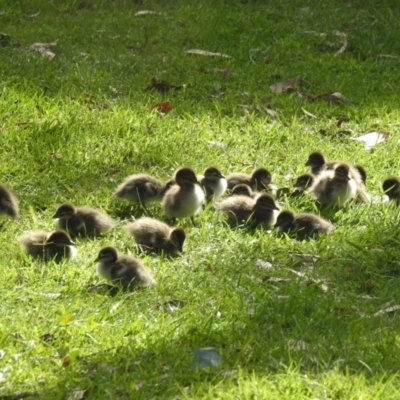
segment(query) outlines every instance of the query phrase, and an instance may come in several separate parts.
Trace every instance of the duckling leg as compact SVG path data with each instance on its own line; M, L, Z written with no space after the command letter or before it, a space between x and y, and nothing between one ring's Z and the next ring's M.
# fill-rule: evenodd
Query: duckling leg
M190 218L194 227L196 227L195 220L194 222L194 218L192 215Z

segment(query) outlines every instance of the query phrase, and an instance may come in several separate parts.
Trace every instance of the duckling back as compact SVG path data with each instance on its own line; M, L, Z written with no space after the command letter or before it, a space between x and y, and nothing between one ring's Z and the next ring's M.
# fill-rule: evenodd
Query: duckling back
M228 223L233 226L242 224L247 222L253 213L253 209L255 205L255 200L250 197L241 195L234 195L236 196L231 196L216 203L213 207L217 210L220 211L226 215Z

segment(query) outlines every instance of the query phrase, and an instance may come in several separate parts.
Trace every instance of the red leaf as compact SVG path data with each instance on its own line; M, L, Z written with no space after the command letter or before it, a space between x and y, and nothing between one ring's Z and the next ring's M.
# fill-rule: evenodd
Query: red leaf
M170 102L168 101L164 102L163 102L155 104L150 107L151 110L156 110L163 113L167 113L171 111L172 110L172 106Z

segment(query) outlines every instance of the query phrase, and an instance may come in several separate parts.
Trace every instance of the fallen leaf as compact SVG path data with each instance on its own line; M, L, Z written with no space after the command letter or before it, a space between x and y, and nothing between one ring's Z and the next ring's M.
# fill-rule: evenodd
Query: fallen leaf
M221 53L212 52L198 49L191 49L187 51L187 54L191 54L207 56L215 56L227 58L232 58L231 56Z
M378 316L384 314L389 314L400 310L400 305L393 305L395 306L391 306L384 309L380 310L373 314L373 316Z
M262 260L263 259L258 259L256 262L257 265L265 269L269 269L273 268L273 266L270 262Z
M308 116L315 119L318 119L318 117L304 109L305 108L301 108L304 113Z
M35 18L39 16L40 12L40 9L39 11L35 13L28 16L28 18Z
M385 132L379 132L373 131L375 132L370 132L363 135L355 138L350 138L353 140L360 141L364 143L367 150L369 150L378 144L381 143L389 137L389 133Z
M47 333L43 335L42 335L39 337L41 341L45 342L49 342L53 341L55 337L54 336L53 334Z
M290 339L288 342L289 347L299 350L306 350L310 347L309 346L305 341L299 340Z
M217 141L208 141L207 143L211 146L215 146L220 148L223 151L221 152L225 152L227 149L227 145L225 143Z
M152 11L150 10L141 10L143 11L139 11L134 14L136 16L153 15L165 15L165 13Z
M157 81L153 76L152 81L152 83L147 86L144 90L148 91L149 90L156 90L161 93L165 94L166 93L170 90L172 89L177 90L182 89L183 85L182 86L170 84L169 82L162 80Z
M273 92L277 93L281 93L287 91L294 91L295 89L296 84L301 80L301 76L299 75L294 77L287 80L275 83L270 86L270 88Z
M172 110L172 106L170 102L168 101L165 102L157 103L151 106L150 109L152 110L156 110L164 114L169 112Z
M343 38L342 46L340 48L334 55L335 57L339 55L345 51L347 47L348 43L347 39L347 35L344 33L336 30L334 33L337 36L339 36Z

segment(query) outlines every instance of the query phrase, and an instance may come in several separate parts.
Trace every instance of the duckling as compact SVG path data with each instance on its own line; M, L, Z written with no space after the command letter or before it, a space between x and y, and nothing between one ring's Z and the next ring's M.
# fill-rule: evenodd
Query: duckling
M342 207L357 195L357 185L354 179L350 177L350 170L347 164L341 163L332 171L326 171L320 174L313 185L309 188L307 192L323 205L334 205L338 207Z
M193 216L202 210L205 200L205 195L199 184L196 176L193 170L187 167L182 167L176 171L174 179L176 183L167 190L162 200L162 205L165 216L173 219L174 222L176 218L181 218L190 217L194 227L195 224Z
M96 209L88 207L76 207L71 204L65 203L58 207L57 211L52 217L57 220L56 225L58 229L68 231L72 237L81 236L94 237L105 231L112 229L116 223L107 215Z
M253 192L253 191L249 185L245 184L239 184L235 186L234 186L230 194L230 196L242 195L245 196L250 197L254 199L256 197L261 193L257 192Z
M318 152L314 152L309 155L305 165L310 167L310 172L314 175L318 175L323 171L327 169L334 169L337 163L334 161L330 161L328 162L325 157L321 152L317 151Z
M279 209L271 195L264 193L255 199L254 199L245 195L237 195L231 196L221 201L215 205L216 209L226 214L228 223L233 226L245 223L249 224L251 227L255 227L260 224L271 225L275 223L276 218L276 214L274 210L279 210Z
M227 181L225 177L224 177L219 169L215 167L208 167L204 172L204 176L198 176L198 180L201 187L205 190L207 203L213 199L216 200L224 194L227 188Z
M95 261L98 264L96 269L99 276L121 287L125 290L130 289L134 289L137 285L150 286L157 283L150 272L139 260L127 255L119 255L117 250L112 247L106 247L101 249Z
M395 202L396 205L400 205L400 178L396 177L387 177L383 182L382 187L385 194L389 200Z
M278 216L275 226L283 233L290 233L298 236L298 238L302 240L308 238L316 236L321 233L328 233L334 229L334 226L329 222L315 214L307 213L301 213L296 215L292 212L287 210L281 212Z
M232 226L239 225L247 222L253 212L253 208L255 204L255 200L247 195L234 195L220 201L215 204L214 207L216 210L220 211L226 215L228 224Z
M250 175L242 173L234 173L230 174L226 177L228 184L228 189L231 189L238 184L246 184L251 187L252 190L259 191L267 190L273 193L276 192L277 188L275 184L272 183L272 175L267 169L263 168L258 168Z
M25 246L27 253L33 257L43 259L45 262L53 259L57 262L59 262L64 258L73 258L77 255L77 250L74 243L66 232L61 230L51 231L53 232L39 231L33 231L24 235L19 238L20 243Z
M5 185L0 185L0 215L7 215L10 217L14 218L18 218L19 214L19 208L18 203L15 197L11 192L11 191L4 186Z
M117 188L113 196L113 197L126 200L134 204L141 205L145 210L147 204L153 202L161 201L166 190L171 186L173 182L169 181L165 184L149 174L136 174L127 177Z
M296 197L302 195L306 190L312 186L315 180L315 176L309 173L305 173L297 177L295 182L294 185L294 189L292 193L291 192L291 197Z
M165 223L152 218L144 217L128 224L126 228L127 230L134 238L143 251L152 252L152 251L159 252L163 251L166 256L177 256L183 252L183 245L186 238L186 234L183 228L179 227L171 228Z
M276 203L274 198L270 194L264 193L256 198L255 204L253 208L253 212L250 218L250 223L251 227L255 227L262 224L268 227L274 225L276 221L280 208Z

